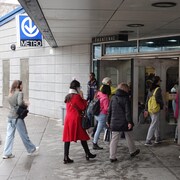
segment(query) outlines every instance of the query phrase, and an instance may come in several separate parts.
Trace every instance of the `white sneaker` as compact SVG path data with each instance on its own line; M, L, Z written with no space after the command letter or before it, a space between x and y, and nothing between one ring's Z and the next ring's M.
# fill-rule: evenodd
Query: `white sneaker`
M3 155L3 159L5 159L14 158L16 156L12 154L10 155Z
M40 147L36 147L36 148L32 153L28 153L29 156L34 156L38 154L39 148Z

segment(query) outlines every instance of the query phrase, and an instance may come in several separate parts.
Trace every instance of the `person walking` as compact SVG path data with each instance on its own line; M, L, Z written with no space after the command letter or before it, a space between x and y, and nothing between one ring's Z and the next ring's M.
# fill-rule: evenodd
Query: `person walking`
M96 131L94 135L93 144L93 149L98 150L104 149L103 148L98 146L98 141L100 134L104 127L105 129L106 125L106 117L109 105L109 95L111 94L111 90L109 85L103 85L101 89L102 90L97 93L97 97L100 101L100 114L97 116L95 116L96 121L98 122Z
M88 81L87 88L87 98L88 104L93 100L96 92L97 92L98 88L98 83L95 77L95 75L92 71L89 76L90 80ZM91 127L94 127L94 116L88 111L89 109L87 108L87 115L91 123ZM92 136L93 137L95 132L96 131L93 131Z
M102 79L102 84L100 88L99 89L101 92L103 85L109 85L110 86L111 94L109 96L110 99L115 93L116 92L116 88L112 86L112 82L110 77L106 77ZM94 135L96 131L98 124L97 120L93 129L93 132L91 136L94 137Z
M85 129L82 128L82 112L86 109L87 105L87 101L82 97L82 92L80 89L80 84L77 80L73 80L70 84L70 87L68 95L65 97L66 109L66 114L64 124L63 136L64 148L64 164L71 163L75 162L73 160L69 158L69 154L70 142L75 141L73 142L77 142L79 139L81 142L81 144L85 152L86 161L87 160L89 160L89 158L95 158L96 156L95 154L91 154L88 146L87 141L88 140L90 139Z
M13 158L16 156L12 154L13 145L15 134L16 128L18 132L29 155L34 155L38 152L39 148L34 145L29 138L26 126L24 119L19 118L16 112L19 106L28 106L28 103L25 103L23 99L23 91L22 93L23 88L22 81L18 80L15 80L12 84L8 98L8 101L10 105L10 111L8 115L7 133L5 143L3 155L3 159Z
M150 113L151 121L150 127L149 127L146 139L145 145L147 146L151 146L153 145L151 141L154 135L155 137L155 144L159 144L161 141L160 135L159 122L160 110L163 109L163 104L164 106L162 95L162 91L160 87L160 84L161 80L159 76L154 76L152 84L150 88L150 90L148 94L145 106L145 110L144 115L145 119L147 117L149 112L148 111L148 102L150 98L154 93L155 91L155 98L158 105L159 103L160 108L158 112L154 113Z
M105 77L104 79L103 77L102 84L103 85L109 85L111 89L110 99L112 96L113 95L115 94L117 89L116 88L112 86L112 81L110 77ZM101 85L100 89L100 91L102 87Z
M95 77L95 75L92 71L89 76L90 80L88 81L87 88L87 101L90 102L94 99L94 96L96 92L98 89L98 83Z
M119 83L118 88L116 93L111 99L108 111L107 120L107 126L111 129L112 133L112 138L110 142L110 161L112 162L116 162L117 160L117 146L120 138L121 132L124 132L125 137L129 151L131 157L135 157L136 155L140 153L140 150L136 148L134 141L133 142L132 132L134 124L132 118L131 112L131 108L129 96L129 89L128 85L124 83Z

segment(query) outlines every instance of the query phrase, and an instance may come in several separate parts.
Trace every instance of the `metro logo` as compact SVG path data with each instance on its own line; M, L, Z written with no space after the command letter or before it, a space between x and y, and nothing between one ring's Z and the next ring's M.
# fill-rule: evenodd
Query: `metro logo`
M42 35L34 23L30 18L29 16L25 15L20 15L17 17L18 33L19 37L18 41L20 46L42 46Z

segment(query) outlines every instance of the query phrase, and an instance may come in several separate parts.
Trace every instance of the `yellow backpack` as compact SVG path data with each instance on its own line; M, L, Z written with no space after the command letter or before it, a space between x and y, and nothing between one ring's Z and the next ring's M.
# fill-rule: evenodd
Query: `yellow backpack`
M160 110L160 106L156 101L155 95L159 87L157 87L154 91L152 96L149 98L148 103L148 112L153 114L159 112Z

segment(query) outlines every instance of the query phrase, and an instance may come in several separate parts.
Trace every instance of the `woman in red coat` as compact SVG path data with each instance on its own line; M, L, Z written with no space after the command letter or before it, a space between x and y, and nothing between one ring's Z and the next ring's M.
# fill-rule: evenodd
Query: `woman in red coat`
M94 158L97 156L90 153L87 141L88 140L90 139L86 131L86 130L83 129L81 125L82 117L81 118L82 111L84 111L86 109L87 105L87 101L82 98L82 94L80 90L80 84L77 80L73 80L70 84L69 94L65 97L66 109L66 114L64 124L63 138L64 144L64 164L71 163L75 162L69 158L69 152L70 142L75 141L73 142L77 142L77 140L81 140L81 143L83 147L86 154L86 159L89 160L89 158Z

